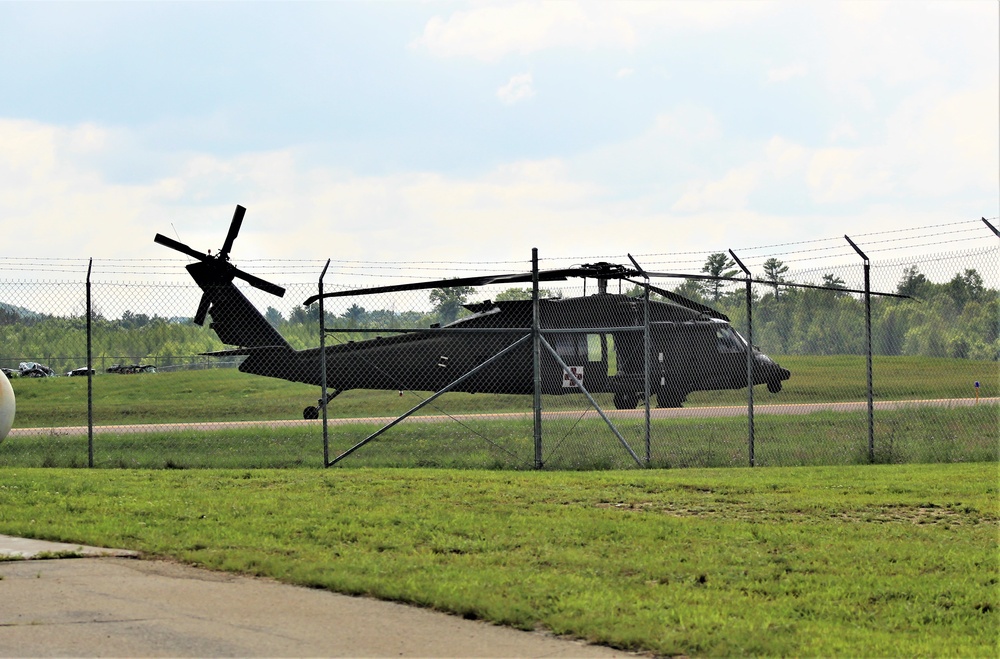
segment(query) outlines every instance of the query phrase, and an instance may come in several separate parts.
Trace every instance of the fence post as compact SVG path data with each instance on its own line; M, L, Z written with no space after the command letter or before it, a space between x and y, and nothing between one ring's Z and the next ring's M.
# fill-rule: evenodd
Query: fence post
M323 461L325 469L330 466L329 455L327 396L327 377L325 343L325 327L324 290L324 279L331 260L328 258L319 278L318 284L319 302L320 355L321 380L322 420L323 447L324 455Z
M542 439L541 363L541 349L538 257L538 248L532 248L532 338L533 346L532 350L533 358L533 428L534 450L534 467L540 470L543 466Z
M645 429L645 466L649 468L651 461L651 412L650 408L651 388L651 366L650 361L652 348L651 343L650 310L649 311L650 293L647 277L647 284L644 288L644 367Z
M650 301L650 285L649 276L641 267L633 256L629 252L628 257L645 281L644 290L644 318L643 323L644 333L643 337L644 345L644 397L645 403L644 407L645 433L645 466L650 468L651 460L651 412L650 408L651 388L651 366L650 362L652 353L650 315L649 305Z
M866 339L867 373L868 449L868 456L870 464L874 462L874 432L873 409L873 378L872 355L871 316L870 271L870 260L846 234L844 237L863 260L865 301Z
M93 379L92 356L92 305L91 282L92 256L89 261L86 279L86 313L87 357L87 375L88 383L87 392L88 428L88 468L94 468L93 425Z
M753 383L753 336L752 313L752 278L751 273L734 252L730 248L729 252L737 264L743 271L746 277L746 290L745 294L746 300L747 324L747 345L746 349L747 367L748 409L748 443L749 463L751 467L755 466L755 432Z

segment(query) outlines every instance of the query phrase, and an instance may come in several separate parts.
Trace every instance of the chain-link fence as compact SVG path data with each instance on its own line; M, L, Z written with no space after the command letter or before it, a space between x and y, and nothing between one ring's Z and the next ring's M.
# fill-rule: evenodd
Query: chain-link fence
M317 293L318 282L290 284L281 299L236 281L199 286L151 281L0 282L0 364L11 378L18 402L14 429L0 445L0 466L180 467L411 466L523 469L784 465L998 460L1000 341L1000 248L988 247L870 262L870 289L908 297L865 296L865 263L830 266L747 258L754 284L732 281L743 275L726 253L713 254L701 272L731 279L629 276L545 281L534 300L530 280L333 297L305 307L300 302ZM191 322L203 306L205 325Z

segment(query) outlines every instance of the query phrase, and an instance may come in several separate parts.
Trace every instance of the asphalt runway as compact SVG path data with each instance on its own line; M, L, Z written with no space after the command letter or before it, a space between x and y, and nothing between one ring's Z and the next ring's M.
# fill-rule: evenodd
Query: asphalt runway
M293 420L208 422L157 424L105 425L94 426L94 434L135 433L155 433L197 430L205 431L254 427L273 428L306 425L320 425L322 420ZM864 413L867 409L867 401L754 405L755 415L802 415L825 411ZM747 415L747 405L733 406L671 408L650 408L651 419L735 417ZM940 407L953 408L1000 404L1000 398L976 398L887 401L874 401L874 410L894 410L918 407ZM519 413L436 415L413 415L406 422L433 423L456 421L520 419L530 418L530 412ZM79 435L88 433L87 426L12 428L8 437ZM393 421L396 417L363 417L359 418L330 418L327 423L332 426L356 424L370 424L385 425ZM574 418L600 418L594 409L583 410L543 412L543 419ZM640 408L633 410L604 410L610 419L643 419L646 411Z
M0 561L0 656L7 657L594 657L624 657L630 654L537 632L525 632L404 605L281 584L277 582L204 570L162 560L141 560L132 552L0 536L0 553L27 559ZM32 556L68 554L81 557L38 560Z

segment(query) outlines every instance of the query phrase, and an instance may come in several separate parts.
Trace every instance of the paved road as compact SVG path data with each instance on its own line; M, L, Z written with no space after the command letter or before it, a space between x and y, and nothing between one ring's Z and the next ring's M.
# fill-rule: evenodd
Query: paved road
M0 536L0 553L30 558L26 560L0 561L0 657L318 657L623 657L629 654L540 633L524 632L402 605L193 568L166 561L126 558L130 553ZM29 560L39 552L69 552L90 557L53 560Z
M94 434L129 433L154 433L197 430L205 431L251 427L285 427L301 425L320 425L322 420L278 420L274 421L205 422L162 424L95 426ZM801 415L824 411L862 412L867 409L867 401L755 405L755 415ZM696 407L659 409L650 409L652 419L730 417L747 415L746 405L734 406ZM891 410L918 407L963 407L1000 404L1000 397L977 399L973 398L890 401L875 401L874 410ZM436 415L410 416L407 422L437 423L453 420L464 421L490 419L525 419L531 412L517 413ZM66 427L14 428L9 432L9 437L74 435L87 434L87 426ZM332 418L328 420L329 425L368 424L386 425L395 417L363 417L359 418ZM589 410L543 412L543 419L554 419L570 417L599 418L598 412ZM644 418L645 409L629 410L605 410L611 419Z

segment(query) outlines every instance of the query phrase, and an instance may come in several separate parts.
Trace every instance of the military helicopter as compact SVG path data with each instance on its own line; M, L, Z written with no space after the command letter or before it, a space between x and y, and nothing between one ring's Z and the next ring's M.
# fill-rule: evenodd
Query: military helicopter
M534 388L531 333L533 300L489 301L464 305L472 314L445 325L397 331L393 335L302 350L294 349L234 285L235 278L281 298L285 289L235 268L228 257L241 227L246 208L238 205L222 248L213 256L157 233L154 241L197 259L185 267L203 292L193 321L201 326L211 313L211 327L222 342L236 348L204 354L246 357L238 367L241 372L322 386L321 362L325 361L327 397L302 412L305 419L317 419L320 408L342 392L352 389L438 391L451 384L451 390L473 393L531 394ZM636 277L658 276L727 279L707 276L644 272L638 269L604 262L536 273L538 281L562 281L576 277L597 279L598 292L589 296L539 300L539 326L559 357L541 354L541 393L557 395L580 392L577 381L590 393L612 393L616 409L634 409L645 393L644 329L646 324L644 299L606 292L608 280L624 280L642 285L661 299L649 300L651 391L659 407L679 407L693 391L746 388L748 380L747 352L750 347L753 385L765 384L770 392L778 393L791 373L744 340L721 312L667 290L636 281ZM324 298L461 286L480 286L534 281L532 272L439 280L326 293L308 298L306 306ZM830 287L789 284L809 288Z

